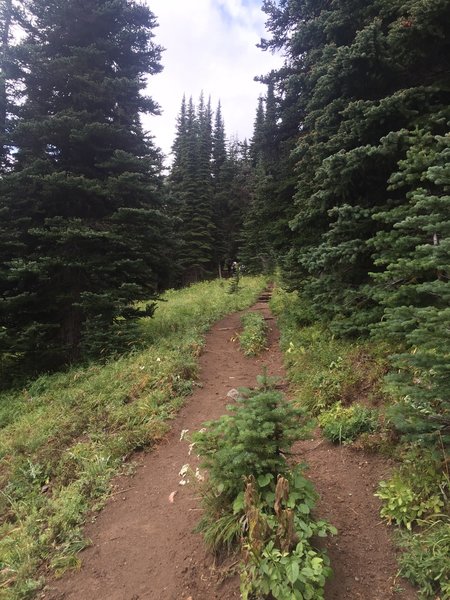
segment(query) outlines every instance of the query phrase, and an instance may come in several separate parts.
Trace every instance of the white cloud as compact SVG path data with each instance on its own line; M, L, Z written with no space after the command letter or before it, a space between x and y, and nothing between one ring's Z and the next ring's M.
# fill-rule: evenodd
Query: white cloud
M203 89L205 95L211 95L214 109L220 98L228 137L236 134L240 139L251 137L258 95L265 93L265 87L253 80L254 76L266 73L281 63L279 58L255 48L261 37L265 35L264 27L265 15L261 12L259 0L147 0L160 25L155 31L156 42L166 48L162 58L164 69L162 73L150 78L149 93L161 106L164 115L156 117L144 117L144 125L155 137L157 145L168 155L175 133L175 123L183 94L188 97L192 95L196 101Z

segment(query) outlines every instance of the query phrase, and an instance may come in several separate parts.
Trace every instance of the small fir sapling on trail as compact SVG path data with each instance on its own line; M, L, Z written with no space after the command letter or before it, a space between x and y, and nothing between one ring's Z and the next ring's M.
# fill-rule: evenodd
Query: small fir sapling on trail
M279 600L301 598L318 600L322 598L326 579L331 573L327 556L313 545L312 538L336 533L336 529L324 521L314 519L311 515L317 497L312 485L304 476L305 465L290 466L286 458L294 441L301 437L302 431L298 410L274 389L274 381L265 374L258 378L258 387L254 389L242 389L236 403L228 407L228 413L217 420L206 423L204 428L193 436L195 450L202 460L201 466L209 472L201 491L204 512L198 527L208 545L217 553L240 551L242 560L240 566L242 599L269 597Z

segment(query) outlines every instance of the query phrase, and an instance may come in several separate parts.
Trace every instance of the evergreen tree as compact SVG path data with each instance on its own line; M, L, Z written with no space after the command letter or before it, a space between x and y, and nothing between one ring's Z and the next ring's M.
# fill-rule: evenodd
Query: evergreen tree
M404 399L393 412L398 429L415 434L441 435L450 444L450 351L449 346L450 314L450 137L448 131L450 123L450 110L446 106L421 128L405 135L409 147L406 157L399 165L399 170L390 177L390 192L403 192L408 202L392 201L385 211L374 216L388 227L372 240L378 255L377 264L386 268L374 276L376 285L374 293L385 309L383 321L377 327L375 333L394 342L400 351L392 359L397 370L389 377L397 395Z
M222 115L220 100L216 109L212 143L212 173L214 181L216 185L219 180L222 169L227 159L227 151L226 144L225 127Z
M160 159L150 140L142 132L139 113L158 111L155 103L142 93L146 85L146 76L160 71L160 48L152 41L155 18L149 9L131 0L97 0L91 3L80 0L31 0L28 4L31 26L16 50L23 89L22 100L16 106L16 124L11 141L17 150L14 170L1 180L2 241L0 256L1 280L0 319L0 340L2 351L24 356L36 367L57 365L79 357L82 348L104 344L102 337L126 319L153 312L152 304L142 311L135 308L134 301L155 297L161 278L168 269L166 249L170 222L163 213L159 181Z
M290 232L289 223L292 213L292 199L295 181L292 173L293 165L290 155L292 146L286 133L286 125L282 126L283 118L282 101L277 98L275 92L276 74L272 73L263 81L268 85L265 99L260 98L257 109L253 135L250 148L254 166L253 177L253 194L245 220L243 231L243 247L241 251L242 260L252 272L271 271L289 249ZM295 126L294 133L298 132Z
M406 431L447 435L449 431L448 309L448 137L450 100L448 72L450 5L444 1L425 3L406 0L371 2L352 0L348 2L268 1L264 3L272 38L261 43L264 49L283 49L286 59L284 67L272 75L277 82L280 111L279 129L296 165L295 215L290 224L293 232L291 247L284 257L284 277L315 309L317 318L326 320L336 332L355 335L366 334L371 328L397 345L398 353L393 359L397 371L390 377L396 391L405 398L397 410L397 424Z
M216 263L221 265L221 269L229 269L233 261L237 259L240 252L243 221L249 202L252 183L252 170L245 144L241 144L236 140L232 140L228 145L225 159L215 182L214 209L214 216L216 231L215 247Z
M186 284L198 281L210 275L213 267L213 193L211 168L212 152L212 114L210 102L205 103L202 93L197 110L191 97L187 106L183 100L178 119L176 138L173 146L174 160L169 180L170 193L175 214L179 218L178 233L181 240L180 247L179 262L182 274L181 281Z
M260 95L258 102L254 124L252 138L250 142L250 155L252 159L252 163L255 168L262 158L265 139L264 129L265 123L265 109L264 98Z
M20 17L20 12L18 6L11 0L0 0L0 172L9 168L11 160L10 153L10 142L9 137L11 110L11 106L13 99L13 88L12 84L13 68L13 52L14 48L12 32L15 25L17 27Z
M447 94L443 85L446 71L444 56L448 53L445 30L449 8L443 3L437 3L429 10L409 2L364 2L357 0L340 4L311 3L305 0L296 3L265 2L272 39L263 43L264 48L283 48L287 56L286 64L277 77L285 79L282 90L285 98L298 97L291 106L298 119L295 157L297 169L296 217L290 222L294 232L292 247L286 258L286 274L292 285L301 289L305 298L309 298L317 308L317 316L331 320L335 329L350 334L366 333L370 324L381 317L381 308L371 293L370 271L375 271L372 248L366 243L379 231L380 223L372 218L388 200L387 183L399 160L404 158L407 147L397 144L391 132L405 127L413 129L424 116L436 112ZM439 43L431 41L437 30Z

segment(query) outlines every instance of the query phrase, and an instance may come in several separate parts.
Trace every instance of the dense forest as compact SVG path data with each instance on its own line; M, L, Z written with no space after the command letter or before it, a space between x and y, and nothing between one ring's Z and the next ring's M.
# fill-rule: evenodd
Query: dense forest
M308 306L303 319L324 321L337 336L375 336L393 343L392 384L404 399L398 417L403 430L448 436L450 427L448 353L449 322L449 166L449 6L447 2L264 2L270 38L261 42L262 50L283 51L285 65L261 78L268 90L258 103L251 142L227 141L220 103L214 112L208 99L182 99L169 177L162 176L162 156L141 126L140 114L159 110L145 91L147 75L161 71L161 49L154 41L155 17L147 7L131 2L2 2L1 169L0 353L3 373L54 368L130 342L126 324L154 310L154 300L161 290L222 274L238 257L250 272L281 270L285 285L300 292Z
M135 331L141 317L154 315L162 292L230 274L232 262L238 261L243 273L275 275L282 288L302 298L294 320L298 327L319 324L332 339L369 340L383 348L388 364L385 381L393 400L388 416L398 435L445 454L441 464L447 471L450 428L450 5L446 0L262 0L268 36L260 42L261 51L282 53L282 67L258 77L265 90L256 107L251 140L229 139L220 102L212 108L207 89L199 98L181 98L169 172L164 169L162 154L140 120L143 114L158 114L160 108L148 93L148 77L163 70L163 50L156 41L157 18L147 5L133 0L0 0L0 372L2 389L16 389L36 375L123 353L138 346Z

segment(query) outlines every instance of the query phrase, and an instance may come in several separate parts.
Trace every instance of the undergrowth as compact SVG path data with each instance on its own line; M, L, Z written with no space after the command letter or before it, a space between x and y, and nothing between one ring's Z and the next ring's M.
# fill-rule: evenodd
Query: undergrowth
M240 548L241 597L245 600L252 598L272 598L276 600L322 599L325 582L331 571L327 556L315 547L313 539L336 531L324 521L316 521L311 514L316 498L312 485L304 476L304 464L292 469L285 458L293 442L301 436L298 411L276 390L266 376L260 376L258 389L242 390L236 403L228 407L228 413L217 420L205 424L205 428L194 436L193 443L209 475L202 489L204 513L198 527L208 544L217 552Z
M433 447L426 443L426 439L411 441L397 427L397 422L402 419L403 398L394 397L388 378L390 348L380 342L354 341L336 338L327 328L314 322L311 311L295 292L290 294L277 287L272 297L271 306L278 319L281 332L281 342L289 377L296 391L297 403L306 413L317 417L325 437L334 442L352 442L356 439L355 448L385 452L397 460L397 467L387 481L381 481L376 495L382 500L381 516L399 529L403 552L400 558L400 574L419 587L419 598L436 598L450 600L450 492L449 459L444 443Z
M204 333L214 321L227 313L245 308L254 301L265 284L263 278L243 278L238 294L229 295L221 282L201 283L182 290L167 292L153 319L145 319L140 322L140 333L145 350L135 351L104 364L96 363L63 373L41 376L23 389L0 394L0 480L2 491L0 495L0 597L10 600L26 600L44 583L38 575L45 564L59 573L77 564L77 553L87 544L81 529L88 510L100 507L110 491L110 478L124 467L124 461L133 451L149 447L166 432L170 420L193 389L197 373L197 358L201 351Z
M281 334L281 344L289 377L297 394L299 404L312 415L318 415L339 402L346 407L358 401L369 406L377 406L384 403L386 398L383 389L383 377L387 370L386 354L383 348L367 342L356 342L338 338L333 335L322 325L311 323L308 310L303 304L296 292L289 293L276 287L271 300L271 309L277 316Z
M376 411L360 405L356 403L348 407L343 407L341 403L337 402L329 409L321 413L318 418L324 437L335 443L346 443L354 441L363 433L372 433L377 429L378 421L378 416Z
M267 325L265 319L260 313L254 312L248 312L242 316L241 321L243 327L242 331L239 335L239 342L243 351L246 356L255 356L262 352L266 348L267 342Z

